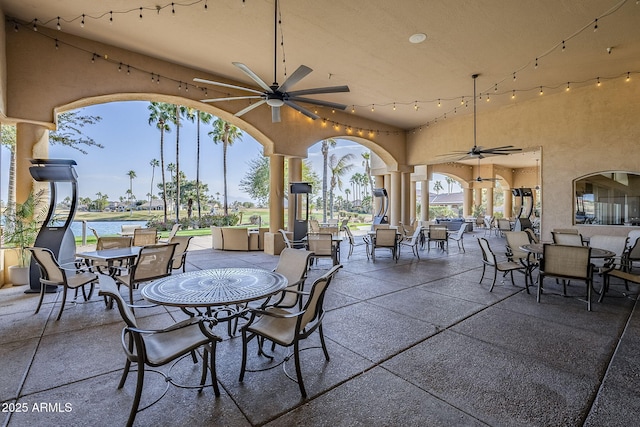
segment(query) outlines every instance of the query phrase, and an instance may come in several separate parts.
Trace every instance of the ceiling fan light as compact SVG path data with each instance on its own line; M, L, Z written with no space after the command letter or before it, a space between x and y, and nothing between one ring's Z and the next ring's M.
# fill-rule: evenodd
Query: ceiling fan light
M284 101L280 99L277 99L273 98L275 99L268 99L266 102L269 106L274 107L280 107L284 105Z
M414 44L418 44L423 42L427 39L427 35L423 33L418 33L411 35L409 38L410 43Z

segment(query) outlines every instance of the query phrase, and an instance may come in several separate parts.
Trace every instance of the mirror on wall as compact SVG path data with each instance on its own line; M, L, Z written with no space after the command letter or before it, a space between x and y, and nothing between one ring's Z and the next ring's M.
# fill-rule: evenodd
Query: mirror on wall
M606 171L597 173L574 180L574 224L628 225L640 225L640 174L620 171Z

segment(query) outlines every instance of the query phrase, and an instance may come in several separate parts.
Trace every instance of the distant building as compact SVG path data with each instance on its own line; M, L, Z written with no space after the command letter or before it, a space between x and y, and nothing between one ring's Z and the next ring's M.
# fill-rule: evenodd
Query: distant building
M151 200L151 206L148 201L136 207L137 210L147 210L162 211L163 209L163 200L155 199Z

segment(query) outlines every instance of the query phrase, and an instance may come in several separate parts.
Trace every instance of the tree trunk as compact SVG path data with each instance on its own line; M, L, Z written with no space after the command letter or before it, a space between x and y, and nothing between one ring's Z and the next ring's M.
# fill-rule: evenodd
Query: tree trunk
M198 216L198 220L200 223L201 217L200 190L200 112L196 110L197 122L197 141L196 164L196 199Z
M175 104L175 108L176 132L176 183L175 187L176 191L176 223L179 223L180 195L180 176L179 153L179 145L180 123L180 113L179 106Z
M163 197L164 219L164 223L167 223L168 220L167 215L167 193L166 184L165 171L163 147L164 147L164 129L161 129L161 137L160 144L161 154L160 152L161 160L161 173L163 189Z

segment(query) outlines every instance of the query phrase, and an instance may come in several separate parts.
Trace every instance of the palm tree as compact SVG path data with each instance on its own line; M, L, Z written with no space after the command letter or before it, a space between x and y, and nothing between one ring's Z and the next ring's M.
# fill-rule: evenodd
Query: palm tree
M326 222L327 216L327 188L328 166L328 156L329 148L337 146L337 142L334 138L329 138L322 141L321 146L321 152L323 156L323 176L322 189L323 211L323 222Z
M222 143L223 149L223 174L224 190L223 194L224 200L223 204L224 212L224 216L228 215L228 202L227 179L227 148L233 144L237 138L242 137L242 132L235 126L219 118L214 121L213 126L214 130L209 132L208 134L212 139L215 144Z
M16 126L0 125L0 144L6 146L9 150L10 154L9 165L9 177L7 201L5 215L10 216L15 212L16 206L16 167L17 163L16 156ZM6 226L9 227L9 231L11 231L12 223L7 222ZM2 213L2 209L0 209L0 216Z
M448 194L451 194L453 183L457 182L456 181L456 180L448 176L445 176L445 179L447 183L448 190Z
M180 120L181 117L184 116L189 120L193 122L194 118L194 110L185 106L173 105L174 108L175 118L174 120L176 128L176 177L180 176L179 150ZM176 201L176 222L179 222L180 200L180 180L176 179L175 195Z
M330 217L333 218L333 212L334 190L336 186L341 190L343 184L341 178L355 166L348 162L356 157L351 152L339 158L334 154L331 155L329 159L329 164L331 171L330 207Z
M439 191L443 190L443 187L440 181L435 181L433 188L437 195L438 193L439 195Z
M346 196L346 201L348 204L349 200L349 196L351 192L352 191L348 188L344 190L344 192Z
M132 182L135 177L136 179L136 172L132 170L129 170L126 175L128 175L130 180L130 187L128 193L129 198L128 201L130 213L130 217L132 215L131 200L131 195L133 194L132 189Z
M150 115L148 121L149 125L155 125L160 131L160 162L162 179L163 193L164 222L167 223L167 197L164 161L164 135L166 132L170 132L170 123L172 119L172 114L170 113L170 109L167 108L168 104L155 102L151 102L148 108Z
M204 112L200 111L196 111L197 125L197 139L196 162L196 197L198 214L198 218L199 222L201 218L200 188L200 123L209 124L213 117L211 114Z
M374 193L374 181L371 175L371 168L370 164L371 152L362 152L361 155L363 159L362 164L365 169L365 177L372 194ZM371 205L372 213L372 218L375 214L374 210L375 208L373 202Z
M160 164L158 160L154 158L149 163L152 168L152 173L151 182L150 193L148 193L149 207L149 214L151 210L151 203L152 199L151 199L153 192L153 185L155 168L159 166Z

